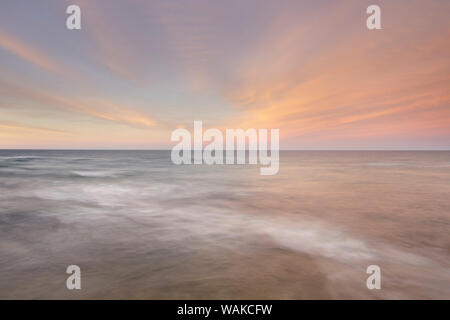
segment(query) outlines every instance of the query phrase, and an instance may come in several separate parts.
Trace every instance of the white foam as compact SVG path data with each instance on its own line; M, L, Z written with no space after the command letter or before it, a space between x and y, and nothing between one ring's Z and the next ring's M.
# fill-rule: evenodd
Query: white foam
M373 257L370 249L360 240L346 236L340 232L314 227L310 225L299 225L295 227L284 226L283 228L266 226L262 229L270 236L281 246L295 251L313 254L318 254L326 257L338 259L343 261L369 259Z
M75 175L83 177L114 177L117 175L112 171L73 171L71 172L74 176Z

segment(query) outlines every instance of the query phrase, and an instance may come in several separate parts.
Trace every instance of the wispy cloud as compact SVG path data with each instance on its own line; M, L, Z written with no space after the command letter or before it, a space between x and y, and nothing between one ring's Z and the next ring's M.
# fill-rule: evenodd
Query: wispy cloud
M69 133L68 131L56 129L41 127L16 122L12 121L0 121L0 130L5 128L8 132L12 130L25 131L38 132L54 133L61 134L65 134Z
M19 39L8 33L0 29L0 47L4 49L22 59L41 68L45 69L49 71L58 71L58 66L49 56Z
M6 96L7 95L57 109L81 114L104 120L137 128L146 129L157 127L159 123L153 118L138 111L135 106L127 105L119 105L110 101L103 99L85 97L81 98L71 98L51 93L38 91L26 88L0 80L0 92ZM7 103L0 106L7 107ZM67 118L65 121L69 121Z

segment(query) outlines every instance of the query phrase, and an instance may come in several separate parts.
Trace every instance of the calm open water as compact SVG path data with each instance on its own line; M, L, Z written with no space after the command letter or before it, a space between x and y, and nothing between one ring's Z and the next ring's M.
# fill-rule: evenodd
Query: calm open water
M360 298L407 299L450 298L450 152L280 152L280 172L274 176L259 176L259 165L205 166L172 164L169 151L5 151L0 151L0 298L77 299L113 298L136 299L213 299L217 298L244 299ZM73 264L80 266L82 275L82 290L66 290L66 267ZM373 264L380 265L382 274L382 290L368 290L366 268Z

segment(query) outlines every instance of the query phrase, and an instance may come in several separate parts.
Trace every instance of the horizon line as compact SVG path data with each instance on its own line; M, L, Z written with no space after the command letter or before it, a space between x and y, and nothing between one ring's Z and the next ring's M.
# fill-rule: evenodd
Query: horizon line
M0 148L0 151L171 151L172 149L146 148ZM377 149L326 149L328 148L320 149L277 149L280 151L450 151L450 147L443 147L445 148L433 149L381 149L383 148ZM204 149L191 149L191 151L202 150ZM252 151L257 151L260 149L252 149ZM222 149L222 151L227 151L227 149ZM245 149L244 151L250 151L249 149ZM235 151L243 151L239 150L233 150ZM270 150L268 147L268 151Z

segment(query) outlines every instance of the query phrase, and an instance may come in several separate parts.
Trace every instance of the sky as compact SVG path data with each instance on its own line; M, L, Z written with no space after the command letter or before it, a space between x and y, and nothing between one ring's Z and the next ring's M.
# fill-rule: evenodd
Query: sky
M1 0L0 5L0 148L65 149L169 149L176 143L170 141L171 132L180 127L192 129L194 120L202 120L205 128L279 129L281 149L450 149L450 0L340 0L293 1L231 0L128 0L39 0ZM373 3L381 7L381 30L368 30L366 8ZM68 30L66 9L71 3L81 7L81 30Z

